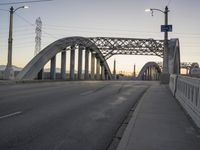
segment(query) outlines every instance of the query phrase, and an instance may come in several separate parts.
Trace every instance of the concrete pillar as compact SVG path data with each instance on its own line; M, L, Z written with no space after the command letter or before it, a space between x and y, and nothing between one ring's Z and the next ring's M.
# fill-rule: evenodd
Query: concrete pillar
M51 58L50 72L50 79L54 79L52 80L56 79L56 56L55 56Z
M90 52L89 48L86 48L85 53L85 75L84 76L85 80L88 80L89 78L89 52Z
M144 78L145 76L144 80L147 80L147 68L145 71L145 75Z
M44 71L43 67L39 72L38 75L38 79L41 80L43 79L43 69Z
M113 71L113 79L116 80L116 60L114 60Z
M149 73L150 77L149 75L149 80L152 80L152 69L153 68L149 67Z
M92 52L91 55L91 80L94 80L94 76L95 66L95 53Z
M78 57L78 80L81 80L82 72L82 54L84 47L80 46L79 46Z
M148 74L149 76L148 71L148 67L146 70L146 80L148 80Z
M75 46L71 46L70 55L70 80L74 80L74 74L75 60Z
M108 78L108 74L105 70L105 80L106 80L110 79Z
M103 65L101 65L101 79L104 80L105 80L105 69Z
M65 80L66 78L66 51L62 51L61 54L61 79Z
M96 80L100 80L100 58L97 57L96 62Z

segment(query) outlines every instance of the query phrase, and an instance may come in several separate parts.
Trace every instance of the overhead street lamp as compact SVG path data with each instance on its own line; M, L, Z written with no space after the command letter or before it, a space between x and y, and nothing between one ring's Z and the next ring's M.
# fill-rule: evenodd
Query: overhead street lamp
M13 31L13 14L18 10L22 8L30 8L27 6L21 6L15 9L12 7L11 6L9 13L10 11L10 20L9 31L8 46L8 54L7 65L5 69L4 75L4 79L5 79L9 80L14 79L14 71L12 67L12 51L13 37L12 39Z
M172 26L170 25L168 25L168 14L169 10L167 6L166 6L164 11L159 9L153 8L148 9L144 10L147 12L151 12L153 17L153 12L156 11L162 12L164 15L164 25L161 26L161 31L164 32L164 46L163 61L163 71L161 75L161 83L169 83L169 73L168 58L168 32L171 31L172 31Z

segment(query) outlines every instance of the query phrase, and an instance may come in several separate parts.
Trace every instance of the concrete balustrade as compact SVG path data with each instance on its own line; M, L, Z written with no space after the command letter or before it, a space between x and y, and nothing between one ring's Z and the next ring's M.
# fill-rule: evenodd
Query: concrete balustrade
M171 75L170 77L170 81L169 86L173 94L177 99L183 107L191 117L197 125L199 128L200 126L200 79L196 78L189 77L177 75Z

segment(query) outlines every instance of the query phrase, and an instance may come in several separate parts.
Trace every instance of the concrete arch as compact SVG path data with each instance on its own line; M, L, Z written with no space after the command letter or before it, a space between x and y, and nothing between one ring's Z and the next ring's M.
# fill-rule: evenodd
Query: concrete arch
M58 53L64 51L62 50L67 48L66 47L78 45L88 48L92 51L96 53L96 56L98 56L101 62L105 69L105 71L108 75L109 79L113 79L112 78L111 72L107 63L102 54L96 45L89 40L89 39L81 37L67 37L58 40L52 43L45 48L28 63L18 75L17 78L17 80L30 80L35 78L39 72L49 60L55 56Z
M194 71L199 70L199 64L197 63L192 63L189 70L189 75L192 75L193 74L193 70L196 70Z
M180 47L179 40L177 39L170 39L169 42L169 46L168 57L169 61L168 59L169 73L172 74L180 74L180 66L181 68L180 63Z
M137 78L139 79L137 80L142 80L143 75L144 75L146 70L149 68L153 68L154 67L160 75L161 71L161 70L159 66L156 62L147 62L142 68L139 73Z

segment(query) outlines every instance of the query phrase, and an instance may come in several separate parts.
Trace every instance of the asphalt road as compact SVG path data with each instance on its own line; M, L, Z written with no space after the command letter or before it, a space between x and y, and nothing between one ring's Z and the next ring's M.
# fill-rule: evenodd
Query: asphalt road
M117 130L132 107L150 85L155 82L141 82L123 81L119 82L109 81L84 81L80 82L76 82L56 82L34 83L0 85L0 150L106 150Z

